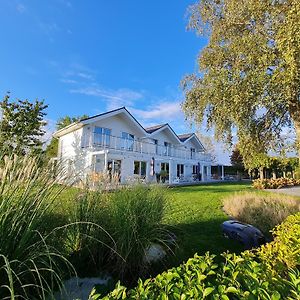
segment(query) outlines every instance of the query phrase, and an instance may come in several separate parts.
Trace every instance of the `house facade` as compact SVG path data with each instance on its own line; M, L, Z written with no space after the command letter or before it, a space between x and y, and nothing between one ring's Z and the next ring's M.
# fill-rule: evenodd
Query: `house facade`
M78 121L54 133L54 137L59 139L58 159L66 168L68 172L80 180L90 175L101 174L117 177L120 182L125 184L135 179L151 182L163 181L171 184L202 181L209 181L211 177L211 158L195 134L189 134L177 135L169 124L162 124L145 129L124 106L118 109Z

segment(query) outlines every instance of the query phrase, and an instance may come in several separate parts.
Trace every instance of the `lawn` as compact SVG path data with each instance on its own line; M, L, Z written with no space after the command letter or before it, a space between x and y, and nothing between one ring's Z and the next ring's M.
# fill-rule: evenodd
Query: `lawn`
M227 250L231 252L239 252L243 249L239 244L231 240L228 240L223 237L220 230L220 226L222 222L228 219L227 215L222 211L222 199L235 192L252 190L250 184L244 183L220 183L216 184L211 184L174 188L169 191L171 195L168 208L163 222L172 226L172 230L176 233L177 237L178 248L172 261L173 264L176 265L186 260L194 255L194 253L202 254L208 251L216 254L221 253Z

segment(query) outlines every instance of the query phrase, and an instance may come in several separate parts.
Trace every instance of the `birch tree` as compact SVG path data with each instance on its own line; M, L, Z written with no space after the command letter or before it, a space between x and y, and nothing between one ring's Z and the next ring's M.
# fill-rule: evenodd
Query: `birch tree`
M299 150L300 134L300 0L200 0L189 8L189 28L208 37L208 44L200 53L198 59L199 69L197 73L186 76L183 82L185 97L183 108L188 118L200 124L206 118L208 128L215 128L216 138L232 143L232 131L236 130L242 156L247 159L245 167L257 156L266 155L269 150L279 146L281 133L284 128L294 126L296 133L296 141Z

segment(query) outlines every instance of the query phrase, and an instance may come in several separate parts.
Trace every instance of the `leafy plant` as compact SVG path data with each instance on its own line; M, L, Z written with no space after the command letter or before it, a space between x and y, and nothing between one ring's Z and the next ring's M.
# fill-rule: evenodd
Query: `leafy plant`
M293 264L294 269L285 264L283 273L274 272L274 264L268 264L273 257L268 258L266 252L264 256L259 252L246 251L239 255L227 253L222 254L222 261L217 263L216 256L207 253L203 256L196 255L185 263L179 266L166 271L152 279L148 279L144 281L139 280L137 286L130 290L118 283L113 291L106 296L102 298L100 292L94 289L89 298L93 300L103 299L107 300L112 299L222 299L226 300L233 299L264 299L268 300L281 299L297 299L300 289L300 284L299 259L300 255L299 248L299 226L300 214L290 217L274 231L275 237L274 242L270 243L269 254L277 255L277 239L282 240L281 236L283 231L292 230L290 235L286 235L284 239L286 246L285 251L288 256L293 255L297 259L297 263ZM265 251L262 247L261 251Z
M45 133L43 126L47 124L43 119L46 114L44 111L48 106L43 103L45 102L36 100L33 104L27 100L18 100L10 103L10 96L8 93L0 103L0 108L2 112L2 117L0 120L0 143L2 150L5 148L8 155L12 150L14 153L23 154L29 151L41 151L42 143L41 138Z

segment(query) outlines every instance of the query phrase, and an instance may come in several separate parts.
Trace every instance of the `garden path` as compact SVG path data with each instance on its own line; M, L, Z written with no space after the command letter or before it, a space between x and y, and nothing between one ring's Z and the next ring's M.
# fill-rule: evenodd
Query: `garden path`
M298 186L296 187L292 187L277 189L266 189L266 191L274 192L278 193L287 194L294 196L300 196L300 187Z

